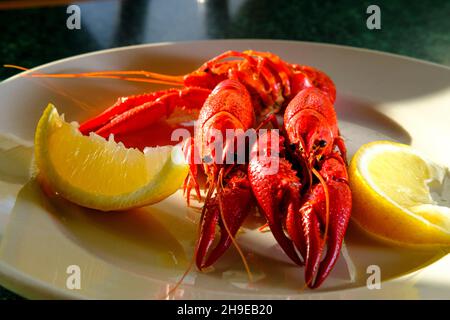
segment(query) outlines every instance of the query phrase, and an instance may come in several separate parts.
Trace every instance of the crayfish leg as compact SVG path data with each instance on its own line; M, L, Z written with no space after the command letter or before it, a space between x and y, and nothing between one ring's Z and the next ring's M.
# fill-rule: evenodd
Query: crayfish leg
M191 136L190 138L186 139L182 147L183 152L186 160L189 166L189 173L184 182L183 187L183 191L186 197L187 205L190 206L190 194L192 189L194 189L196 193L198 201L201 201L201 196L200 187L198 181L198 163L200 163L200 158L194 140Z

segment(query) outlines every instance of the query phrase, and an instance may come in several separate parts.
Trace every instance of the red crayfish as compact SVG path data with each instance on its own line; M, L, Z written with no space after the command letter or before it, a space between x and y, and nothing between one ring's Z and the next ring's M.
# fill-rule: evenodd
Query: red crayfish
M234 237L251 210L257 207L280 246L294 263L305 266L305 283L312 288L318 287L330 273L338 258L351 212L351 192L348 185L345 144L339 132L336 114L333 106L336 96L335 85L326 74L312 67L287 63L275 54L255 51L228 51L208 61L191 73L181 76L163 75L145 71L123 71L52 75L30 74L37 77L102 77L176 85L181 87L134 96L119 98L114 105L99 115L81 124L80 131L84 134L95 132L103 137L120 134L150 126L164 117L170 117L176 107L199 111L196 134L184 142L184 151L190 165L190 172L184 185L188 205L192 189L200 197L199 175L206 175L205 198L199 227L200 232L195 251L195 263L200 270L211 265L234 243L249 269ZM251 129L260 130L270 122L273 128L259 135L254 143L244 143L245 159L242 163L226 163L223 157L210 147L214 131L226 136L226 130L237 130L241 133ZM239 151L234 137L224 139L221 144L227 152L233 154ZM267 166L277 164L278 171L267 173ZM220 235L217 240L216 227L220 227ZM196 154L200 160L195 162Z

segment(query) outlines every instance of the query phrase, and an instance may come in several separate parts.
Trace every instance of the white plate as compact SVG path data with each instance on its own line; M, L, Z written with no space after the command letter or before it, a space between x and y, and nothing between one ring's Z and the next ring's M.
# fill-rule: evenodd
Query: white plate
M154 206L128 213L105 214L88 211L65 202L46 198L34 182L27 182L32 146L23 141L32 141L37 121L47 103L52 102L71 120L82 120L113 103L117 97L153 90L153 86L112 80L72 79L54 79L48 80L14 77L0 84L1 107L0 130L3 134L0 139L0 284L27 297L90 298L158 298L182 275L191 254L195 236L195 225L188 217L196 216L192 209L188 209L179 193ZM338 92L337 109L341 128L351 155L363 143L374 140L387 139L408 143L422 150L438 162L449 164L450 72L446 67L384 53L338 46L285 41L249 40L221 40L136 46L103 51L62 60L37 68L43 72L59 72L120 69L129 70L148 70L176 74L189 72L209 58L229 49L240 50L250 49L272 51L288 61L315 66L327 72L336 83ZM340 259L331 275L319 290L303 290L303 270L288 263L275 244L270 233L263 234L248 230L239 237L240 244L253 254L250 263L259 283L248 287L239 258L232 247L221 260L213 272L203 273L192 271L177 294L176 298L282 298L450 298L450 258L443 252L417 251L390 247L370 239L351 225L346 240L349 255L355 266L356 278L351 282L344 259ZM382 282L381 289L369 290L366 286L367 268L372 265L380 266ZM78 265L81 271L81 290L69 290L66 285L69 275L66 271L69 265ZM90 106L89 111L83 110L80 105Z

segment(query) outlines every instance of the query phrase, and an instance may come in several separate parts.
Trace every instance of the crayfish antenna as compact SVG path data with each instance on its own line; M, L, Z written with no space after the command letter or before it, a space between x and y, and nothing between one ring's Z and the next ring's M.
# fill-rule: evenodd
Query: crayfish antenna
M184 77L184 75L180 75L176 76L169 75L146 71L127 71L120 70L116 71L101 71L85 73L86 74L94 76L97 75L117 75L121 76L126 75L133 75L142 76L146 78L153 79L160 79L158 80L173 82L182 84Z
M225 228L233 244L238 252L240 256L247 274L249 281L249 282L253 282L253 276L250 269L249 264L242 250L238 244L235 238L232 234L225 220L225 218L223 212L223 205L221 196L219 196L219 203L221 218L223 222Z
M80 100L79 100L73 96L59 88L53 87L55 86L48 84L50 83L39 83L43 86L67 98L75 103L75 105L81 106L80 107L84 110L89 110L93 108L93 107ZM19 66L8 64L4 64L6 65L2 65L6 68L12 68L17 69L23 71L28 71L29 69Z
M166 294L159 298L157 299L162 300L168 300L172 294L176 292L176 291L181 285L186 277L190 272L194 263L195 259L195 253L194 253L186 269L180 279L175 283L174 287L169 290Z
M145 71L98 71L96 72L72 73L49 74L36 72L22 75L23 77L38 78L96 78L115 79L136 82L142 82L175 86L183 86L183 76L174 76L166 75ZM16 69L24 71L29 71L29 69L19 66L9 64L5 64L4 67ZM131 77L133 76L142 76L140 77Z

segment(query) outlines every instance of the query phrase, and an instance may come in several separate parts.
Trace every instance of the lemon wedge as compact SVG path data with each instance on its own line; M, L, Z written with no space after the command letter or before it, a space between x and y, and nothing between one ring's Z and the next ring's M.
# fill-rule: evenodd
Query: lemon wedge
M188 166L179 147L166 146L146 149L142 152L136 149L125 148L123 144L114 142L113 138L106 140L95 134L88 136L83 136L79 131L76 123L67 123L58 113L55 107L50 104L45 110L37 126L35 137L35 159L38 180L45 186L68 200L85 207L104 211L125 210L155 203L162 200L177 191L183 182L188 172Z
M450 208L439 204L432 198L432 191L437 190L442 193L448 174L447 169L433 162L416 150L407 145L386 141L376 141L365 145L360 148L352 159L349 169L349 177L353 198L352 220L370 234L387 241L403 246L429 247L450 245Z

